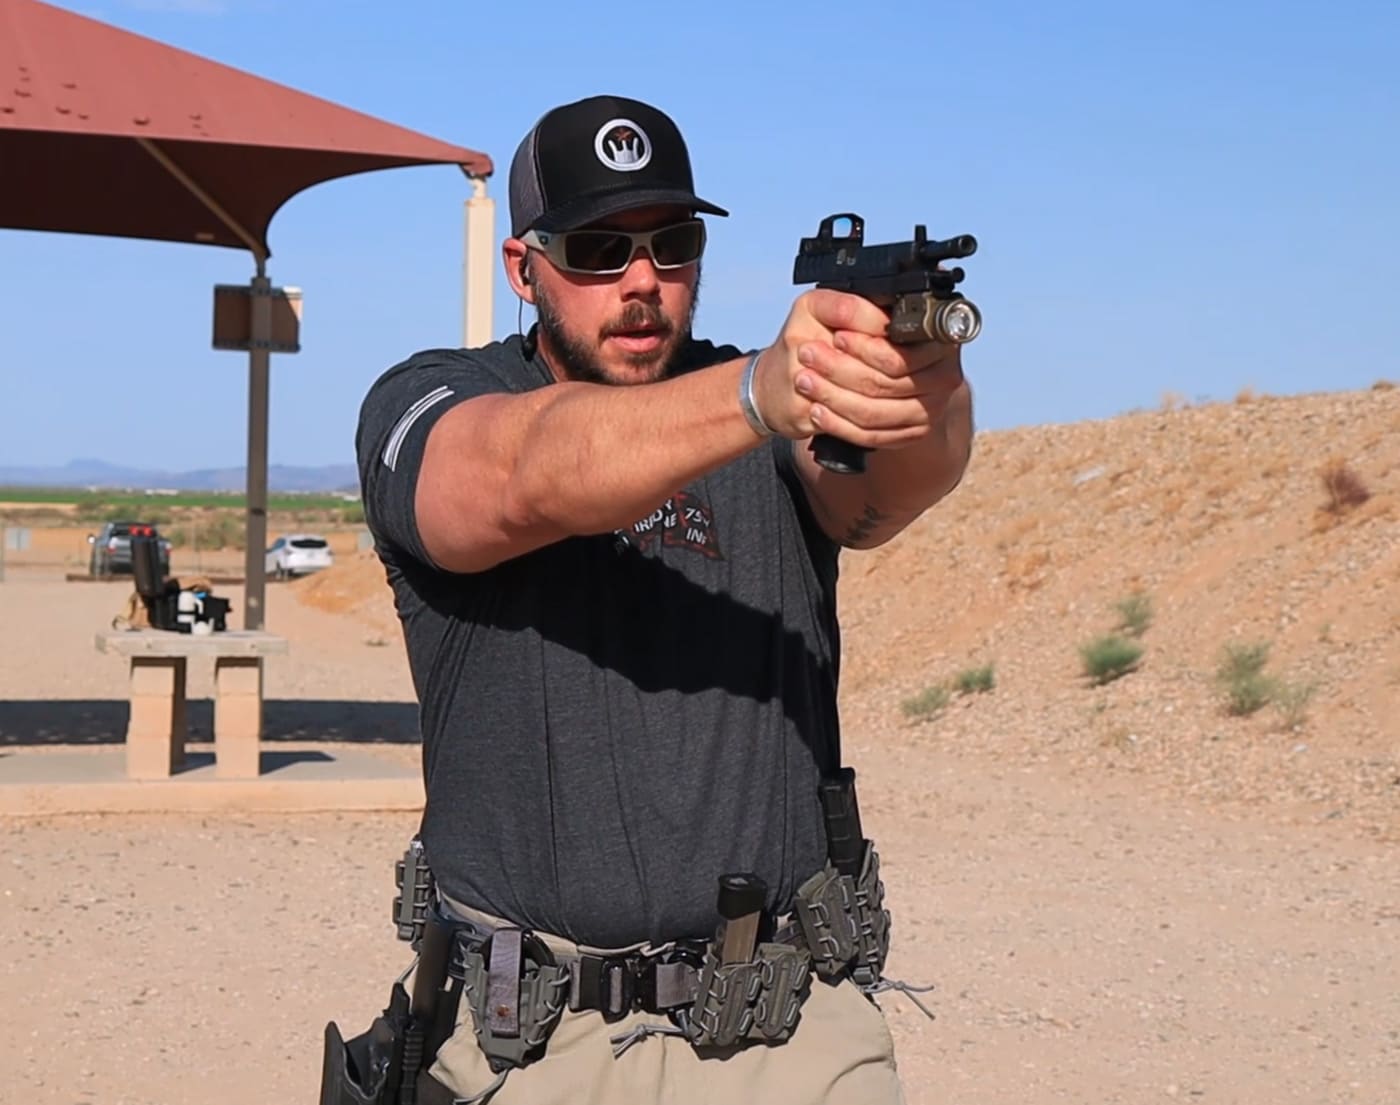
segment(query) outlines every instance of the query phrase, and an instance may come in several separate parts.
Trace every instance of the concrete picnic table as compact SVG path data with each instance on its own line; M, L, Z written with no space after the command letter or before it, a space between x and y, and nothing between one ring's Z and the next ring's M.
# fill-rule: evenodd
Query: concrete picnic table
M113 630L100 631L95 638L96 651L129 657L130 711L126 736L127 776L134 779L166 779L184 763L187 732L187 660L192 657L213 657L215 666L214 741L217 774L227 778L254 778L259 776L263 705L263 661L266 656L289 652L287 639L264 631L221 631L201 636L157 629Z

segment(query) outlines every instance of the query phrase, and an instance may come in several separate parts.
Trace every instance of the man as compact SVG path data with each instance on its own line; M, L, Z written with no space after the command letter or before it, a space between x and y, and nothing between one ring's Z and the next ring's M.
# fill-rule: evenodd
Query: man
M396 599L421 708L427 802L419 836L446 916L472 928L455 1031L435 1052L430 1074L460 1100L510 1102L739 1101L884 1103L902 1101L888 1029L871 996L880 968L814 978L791 919L802 888L827 864L828 838L817 788L841 768L836 698L840 643L834 602L839 551L885 543L958 484L970 456L971 404L956 346L889 344L886 314L860 297L819 289L799 295L771 345L749 354L692 337L707 216L728 214L695 194L688 150L673 121L653 105L603 95L550 110L520 144L510 170L511 234L503 244L504 271L515 294L538 313L530 332L474 350L424 350L386 372L367 394L356 438L366 515ZM736 872L756 875L773 966L756 968L741 938L737 964L705 974L703 943L717 932L717 879ZM808 442L820 432L872 449L863 475L835 474L815 464ZM699 994L752 1005L699 1008Z

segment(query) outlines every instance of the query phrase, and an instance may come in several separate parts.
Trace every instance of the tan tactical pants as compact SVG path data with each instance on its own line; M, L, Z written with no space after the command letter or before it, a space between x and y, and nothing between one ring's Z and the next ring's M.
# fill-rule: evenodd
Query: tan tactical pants
M563 1012L539 1061L509 1072L495 1093L480 1099L482 1105L732 1105L751 1101L770 1105L904 1105L889 1028L881 1009L849 980L834 986L815 978L793 1036L777 1045L752 1044L701 1055L681 1036L655 1035L640 1039L615 1058L611 1039L646 1023L668 1025L666 1017L640 1011L610 1023L596 1012ZM463 1099L481 1094L497 1081L477 1043L468 1007L463 1002L454 1034L441 1047L430 1073ZM540 934L554 952L578 955L576 944ZM465 916L483 919L479 913L458 907Z

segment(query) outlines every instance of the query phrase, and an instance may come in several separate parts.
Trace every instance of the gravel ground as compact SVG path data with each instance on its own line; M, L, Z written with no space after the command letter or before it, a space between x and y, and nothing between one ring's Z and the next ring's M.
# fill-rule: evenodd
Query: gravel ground
M1393 845L1345 819L1278 818L1276 810L1158 792L1147 773L1024 754L968 712L932 727L892 723L877 699L852 701L850 757L862 775L862 812L880 845L896 928L892 975L937 987L925 997L936 1017L929 1022L905 996L885 995L911 1103L1151 1102L1396 1105L1400 1100L1400 868ZM234 1105L315 1100L322 1030L334 1018L349 1032L365 1028L410 957L389 924L393 863L416 822L411 814L241 817L85 817L0 821L0 938L9 949L0 983L0 1037L10 1042L0 1100L39 1105ZM55 738L43 718L88 719L86 740L112 741L121 730L122 664L92 651L91 634L120 607L126 589L11 572L0 593L0 634L0 757ZM354 619L297 603L293 588L270 588L269 624L292 637L293 651L268 669L272 739L315 736L318 718L331 718L335 739L383 741L413 757L407 672L400 651ZM193 671L191 694L208 694L208 672Z
M1290 828L1281 832L1202 811L1147 807L1129 793L1088 791L1041 773L931 752L871 762L866 772L867 822L879 834L897 930L892 976L933 985L930 1022L903 996L885 995L910 1103L1141 1102L1177 1097L1201 1102L1395 1105L1400 1096L1400 869L1382 846ZM366 1026L409 957L388 923L393 861L414 824L411 815L241 818L80 817L0 825L4 846L0 937L12 951L3 971L0 1035L11 1042L3 1099L41 1105L93 1101L124 1105L315 1100L321 1031L329 1018L356 1032ZM912 768L920 774L917 789L900 784Z

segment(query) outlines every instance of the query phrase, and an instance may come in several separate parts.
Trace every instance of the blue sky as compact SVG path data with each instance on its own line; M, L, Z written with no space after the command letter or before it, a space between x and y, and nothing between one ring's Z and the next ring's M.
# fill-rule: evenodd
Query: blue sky
M97 0L63 6L493 156L498 245L506 227L506 170L519 137L548 106L603 91L654 101L678 120L690 144L700 193L732 211L712 224L698 334L746 346L770 341L799 290L789 283L795 246L825 215L850 210L865 216L868 241L906 239L921 221L935 237L972 232L981 243L962 288L985 312L984 332L964 353L982 429L1107 417L1176 395L1192 401L1231 398L1244 388L1278 395L1365 387L1400 373L1400 6L1393 3L989 3L957 5L554 3L486 5L430 0L401 5L357 0ZM56 464L78 455L166 468L236 465L244 461L246 357L209 348L211 285L248 279L249 255L234 250L0 230L0 464ZM271 278L304 289L303 352L273 359L271 462L304 465L351 461L358 403L378 373L418 348L460 343L463 176L449 167L380 172L318 186L293 199L271 224ZM496 281L495 337L515 331L516 304Z

